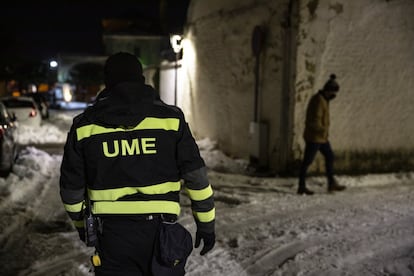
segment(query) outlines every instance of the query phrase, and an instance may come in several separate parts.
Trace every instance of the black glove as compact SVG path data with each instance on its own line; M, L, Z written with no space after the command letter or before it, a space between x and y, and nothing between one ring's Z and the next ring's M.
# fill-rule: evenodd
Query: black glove
M76 228L78 232L80 240L84 242L86 241L85 234L85 228Z
M197 231L196 233L195 248L198 248L200 244L201 240L203 240L203 243L204 245L200 253L200 255L203 255L210 251L214 246L215 244L215 234L214 232L212 233L201 232Z

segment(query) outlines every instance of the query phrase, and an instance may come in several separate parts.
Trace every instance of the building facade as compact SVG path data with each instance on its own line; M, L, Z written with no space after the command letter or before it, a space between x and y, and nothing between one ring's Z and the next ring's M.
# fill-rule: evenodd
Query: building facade
M192 0L189 7L183 45L182 73L183 85L178 105L182 107L197 138L209 137L217 141L221 150L231 156L239 158L250 158L258 145L251 142L257 138L252 130L252 122L264 126L264 131L259 134L267 139L259 139L259 146L265 149L264 160L270 169L279 173L295 171L303 155L304 148L303 133L306 108L309 98L321 88L331 73L335 73L341 88L337 98L331 104L331 124L330 139L336 155L336 166L338 171L356 172L410 170L414 168L413 154L414 150L414 99L413 95L414 79L414 2L410 0L363 0L359 1L331 0L214 0L208 1ZM255 54L254 29L259 26L264 32L264 40L259 55ZM319 157L311 169L315 171L323 171L323 162Z

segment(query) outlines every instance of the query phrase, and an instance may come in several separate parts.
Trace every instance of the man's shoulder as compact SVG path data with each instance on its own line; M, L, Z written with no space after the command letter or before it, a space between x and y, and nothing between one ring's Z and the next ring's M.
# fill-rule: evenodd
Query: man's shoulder
M318 91L318 92L312 95L311 100L313 99L314 100L321 100L323 97L320 91Z
M315 94L311 97L310 102L310 103L317 104L322 104L326 102L326 101L322 94L318 92L318 93Z
M89 107L86 109L81 113L77 115L73 118L73 123L72 121L73 126L78 127L79 127L83 125L87 124L86 114L85 113L88 109Z
M168 116L181 117L183 117L184 116L182 111L181 108L178 107L174 105L171 105L167 104L160 99L158 97L154 102L154 108L158 110Z

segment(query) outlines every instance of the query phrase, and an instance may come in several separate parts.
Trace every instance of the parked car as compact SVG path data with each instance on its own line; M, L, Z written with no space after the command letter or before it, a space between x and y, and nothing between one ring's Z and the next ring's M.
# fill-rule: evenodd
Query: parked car
M29 93L24 95L31 97L35 100L41 114L42 119L46 119L49 118L49 104L47 101L45 93Z
M34 99L30 97L25 96L21 96L15 97L12 96L8 97L4 97L0 99L4 104L8 110L16 119L19 124L23 125L27 125L37 127L41 125L42 119L40 111Z
M8 111L5 105L0 101L0 176L7 176L10 172L13 166L17 156L17 145L14 138L14 133L16 126L13 118Z

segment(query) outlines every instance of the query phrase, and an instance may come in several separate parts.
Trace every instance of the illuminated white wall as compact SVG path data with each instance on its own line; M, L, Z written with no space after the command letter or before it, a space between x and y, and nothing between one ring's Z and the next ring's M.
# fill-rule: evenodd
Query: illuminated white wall
M268 27L269 33L262 59L259 102L261 120L269 123L269 144L268 149L271 168L280 169L278 160L284 147L291 153L290 159L285 161L295 167L303 156L304 143L302 137L306 107L309 99L324 83L332 72L337 74L341 89L337 99L331 103L331 141L337 156L338 169L357 167L385 168L391 158L412 162L414 153L414 76L414 0L335 0L260 1L250 0L191 0L188 12L186 34L187 44L184 48L183 71L183 98L181 103L197 138L209 137L218 141L219 147L231 156L249 158L248 129L253 117L254 83L254 60L251 49L251 34L254 26L260 24ZM295 77L292 81L293 93L287 113L292 113L290 131L283 131L284 122L281 118L286 115L286 99L283 88L283 25L289 3L299 3L297 47L292 47ZM366 164L361 163L364 158L371 161ZM323 169L323 164L319 162L318 169Z
M296 159L303 155L303 138L304 118L308 100L324 83L332 72L336 73L341 88L337 98L331 104L331 142L336 153L338 169L349 168L393 169L405 169L409 166L414 167L413 157L414 149L414 6L413 0L384 1L380 0L336 1L301 1L301 21L297 65L295 120L295 132L293 147Z
M287 7L288 0L284 1L223 0L193 0L190 4L187 18L188 24L185 35L187 41L184 45L183 54L183 75L185 79L183 106L193 131L197 138L203 138L208 137L217 141L220 148L226 153L234 157L249 158L249 126L254 117L254 93L255 77L254 73L255 59L252 52L251 42L253 30L256 25L266 25L269 31L267 46L263 53L260 72L259 120L267 122L271 125L269 135L269 155L273 161L277 158L276 154L280 148L280 121L282 79L281 26L280 22Z
M183 87L182 68L179 60L178 64L177 62L177 67L175 67L175 62L168 62L164 61L161 65L160 70L160 84L159 88L160 98L166 103L171 105L175 105L175 95L176 93L177 98L176 102L177 106L181 107L182 105L183 91ZM175 93L175 86L178 91Z

